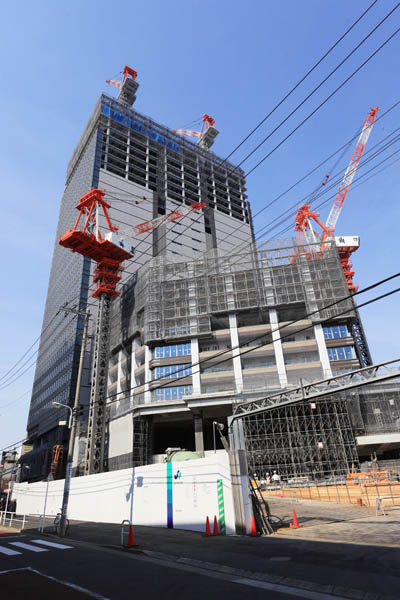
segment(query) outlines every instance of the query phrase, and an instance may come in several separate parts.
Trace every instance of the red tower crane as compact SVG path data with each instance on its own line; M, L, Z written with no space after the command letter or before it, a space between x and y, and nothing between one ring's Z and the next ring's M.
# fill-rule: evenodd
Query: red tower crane
M208 115L204 113L202 120L202 124L201 131L190 130L186 129L176 129L171 131L174 133L179 134L190 137L194 137L199 138L199 146L206 148L210 148L214 142L215 138L220 132L215 128L215 119Z
M132 78L135 82L137 78L137 72L133 69L126 65L123 70L123 78L122 82L117 80L106 80L106 84L107 83L116 87L120 89L122 89L123 85L125 82L127 78Z
M93 260L97 264L94 274L94 281L97 285L96 290L92 293L93 297L98 298L98 309L95 334L91 381L87 448L85 466L85 474L100 473L103 469L104 457L105 411L107 384L111 302L113 297L118 296L120 292L115 289L119 280L123 261L133 257L132 253L128 252L112 241L113 233L119 229L112 225L108 213L111 206L104 199L105 192L93 187L88 193L81 197L76 207L80 211L74 227L63 234L59 241L60 245ZM99 229L99 222L101 210L109 230L103 237ZM78 228L83 216L83 225Z
M123 103L131 107L136 99L136 92L139 86L138 82L136 81L137 77L137 72L133 69L126 65L123 70L123 76L122 81L116 80L114 79L106 80L107 83L116 87L120 90L118 101Z
M321 252L326 248L325 242L335 239L348 287L352 291L359 289L354 284L352 278L354 274L351 263L349 261L351 253L357 250L359 246L359 240L358 236L334 237L335 229L338 219L366 145L367 141L372 129L379 108L378 106L370 110L363 124L361 133L358 140L329 214L325 225L318 218L320 214L310 210L311 204L302 205L298 210L295 221L295 230L298 234L298 245L311 244L321 242ZM318 234L314 232L311 221L314 221L323 231ZM327 174L323 186L327 183L330 174Z

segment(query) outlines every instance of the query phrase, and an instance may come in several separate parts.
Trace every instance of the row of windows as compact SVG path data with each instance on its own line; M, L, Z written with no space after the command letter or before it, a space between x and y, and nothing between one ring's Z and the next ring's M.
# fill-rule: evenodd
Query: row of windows
M210 367L205 368L200 371L203 373L212 373L229 371L233 370L233 366L231 365L222 365L224 364L216 366Z
M275 361L271 360L267 361L253 362L243 362L242 364L242 368L243 370L248 369L252 369L262 367L266 367L275 366Z
M184 344L179 344L167 346L155 347L153 350L153 358L165 358L178 356L191 355L191 343L186 343Z
M328 348L328 352L329 360L331 361L344 360L356 358L354 348L355 347L349 346L346 347Z
M302 355L299 354L298 356L290 358L285 358L284 361L286 365L309 362L318 362L319 360L320 359L316 356Z
M186 395L191 395L193 390L191 385L186 386L182 386L159 388L152 391L152 401L166 401L170 400L179 399Z
M51 395L55 391L61 387L65 386L68 382L69 385L71 375L69 371L68 371L49 386L45 387L46 388L37 395L35 392L35 396L32 400L32 404L36 405L40 402L45 398Z
M177 377L190 376L192 373L192 368L191 364L183 364L179 365L175 365L159 367L153 370L153 379L164 378L173 378Z
M54 377L60 373L69 366L70 367L72 356L66 357L55 366L52 366L49 373L46 376L35 381L34 391L33 395L37 393L51 381Z
M338 338L349 337L349 333L346 325L339 325L341 326L324 327L323 330L325 339L331 339Z

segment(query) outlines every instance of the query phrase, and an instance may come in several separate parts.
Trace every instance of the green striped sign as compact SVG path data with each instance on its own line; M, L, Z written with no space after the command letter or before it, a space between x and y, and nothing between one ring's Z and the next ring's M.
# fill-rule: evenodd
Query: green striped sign
M217 482L218 503L219 517L219 527L221 535L226 535L225 514L224 504L223 487L223 483L221 478Z

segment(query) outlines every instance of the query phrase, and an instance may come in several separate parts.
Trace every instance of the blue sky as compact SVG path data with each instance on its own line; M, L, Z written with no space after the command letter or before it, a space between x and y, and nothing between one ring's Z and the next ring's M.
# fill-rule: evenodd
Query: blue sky
M0 147L0 162L2 190L2 233L0 240L2 267L0 377L19 359L40 333L60 200L63 192L67 163L100 92L115 93L104 81L118 73L126 63L137 70L140 87L135 108L172 128L185 126L205 112L214 116L220 133L213 150L225 157L272 108L371 3L336 0L238 1L180 0L120 1L111 2L97 1L58 3L40 0L34 3L6 3L2 8L0 103L2 118L2 143ZM311 119L248 178L248 195L255 213L357 133L370 108L379 104L381 114L400 99L398 83L400 44L399 34ZM349 193L336 230L338 234L361 235L361 248L354 257L355 279L361 288L398 270L399 221L399 162ZM395 5L394 0L380 0L340 45L230 160L238 162L265 137ZM396 11L302 108L242 167L249 170L352 72L399 26L400 9ZM360 310L375 363L398 356L398 295ZM33 375L33 367L11 385L0 390L0 448L24 437ZM256 231L317 187L331 167L331 162L256 218ZM399 126L400 107L376 124L368 142L370 148ZM369 165L375 164L400 148L398 142ZM350 148L338 166L344 168L352 153ZM330 204L320 211L324 220L329 212ZM398 285L381 287L382 293Z

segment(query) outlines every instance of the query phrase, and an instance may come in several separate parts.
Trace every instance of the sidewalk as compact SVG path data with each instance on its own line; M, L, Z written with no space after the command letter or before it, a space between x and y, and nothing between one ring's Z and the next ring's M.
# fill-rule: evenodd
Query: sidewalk
M122 551L120 543L120 524L71 522L68 534L68 540L111 548L125 552L140 553L150 558L164 562L194 565L208 570L235 574L334 595L344 598L357 598L361 600L398 600L400 584L399 570L400 558L400 512L390 514L386 517L375 517L371 509L352 507L335 506L331 503L295 501L288 499L278 499L270 504L272 513L287 519L295 508L300 524L300 529L280 529L276 535L255 538L234 536L206 537L199 533L182 530L134 526L136 549Z

